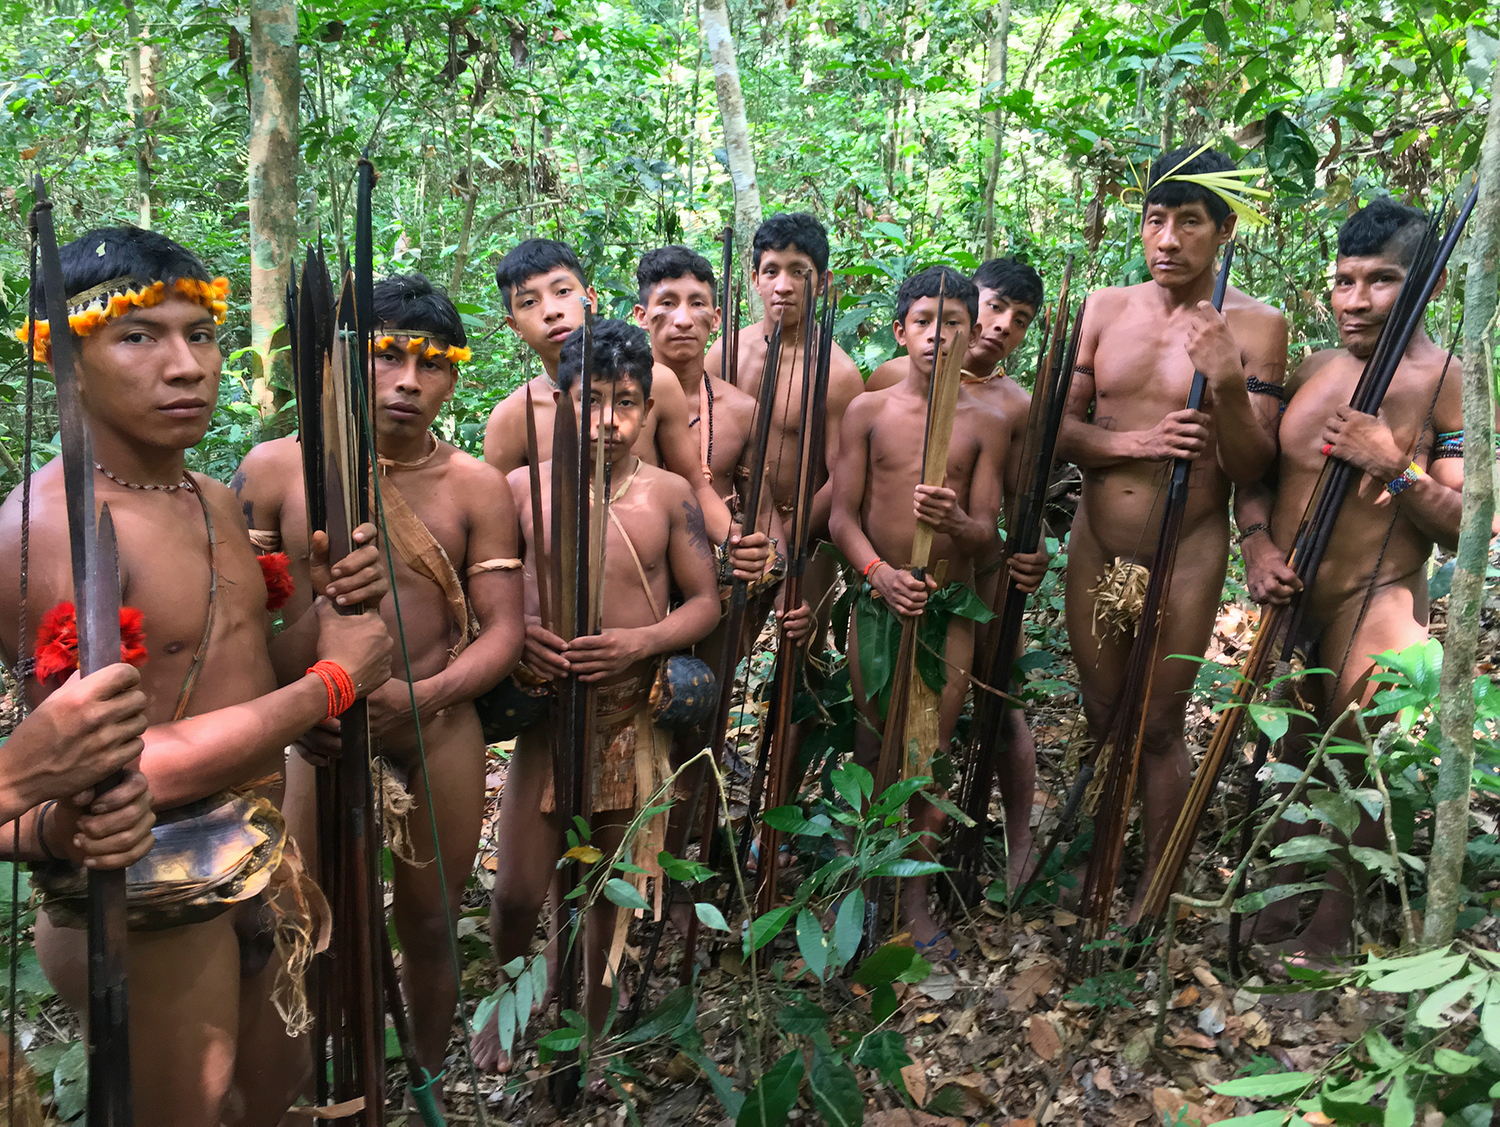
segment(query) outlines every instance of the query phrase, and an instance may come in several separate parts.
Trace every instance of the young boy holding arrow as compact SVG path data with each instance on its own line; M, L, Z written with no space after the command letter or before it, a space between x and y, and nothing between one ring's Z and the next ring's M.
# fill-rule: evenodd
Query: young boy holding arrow
M653 407L653 369L650 342L641 328L618 321L599 321L594 329L591 403L582 403L583 332L571 334L561 351L554 404L575 411L608 462L608 510L603 557L601 632L563 641L537 595L536 569L548 567L553 550L552 512L532 513L530 471L520 468L509 477L526 545L527 595L525 665L544 680L576 676L597 690L593 745L584 753L585 813L592 827L592 845L608 859L623 841L625 829L668 775L668 738L650 722L650 695L660 658L696 645L718 622L719 608L712 550L693 491L678 475L645 463L633 451ZM549 721L520 734L513 753L496 830L498 862L491 912L491 933L495 956L502 964L528 951L551 876L564 849L565 818L554 793L551 747L553 724ZM616 924L615 905L601 896L588 914L583 930L584 1012L594 1030L602 1028L608 1009ZM633 841L633 863L651 871L664 841L664 818L658 814ZM476 1064L502 1072L511 1067L493 1025L475 1038ZM542 497L550 496L554 462L540 465ZM533 521L539 515L544 544L533 544ZM670 605L674 588L682 601Z
M431 426L455 390L459 365L469 358L465 331L454 304L419 273L385 278L374 287L373 414L380 492L395 570L391 577L410 659L410 686L404 669L369 697L370 726L379 750L415 801L405 829L406 847L394 841L394 920L402 951L402 980L420 1062L434 1077L440 1075L458 993L448 942L480 837L484 811L485 744L473 700L509 674L519 660L524 626L517 521L509 487L496 469L438 439ZM294 436L260 444L247 456L233 482L255 539L289 552L299 588L288 607L295 614L304 602L307 523L300 448ZM315 842L315 771L303 758L294 756L288 766L287 818L300 842ZM380 608L393 637L397 634L395 598L387 597ZM435 834L442 847L446 901L433 860ZM440 826L431 823L426 797L429 787ZM411 713L412 695L420 718L421 747Z
M939 695L936 748L923 747L904 774L929 775L933 753L946 750L966 694L974 649L974 624L991 616L971 587L976 562L995 549L1009 436L963 387L956 388L946 419L932 413L935 362L940 340L946 362L953 349L961 349L977 316L978 291L971 281L948 267L932 267L908 278L898 292L894 333L911 357L908 375L899 385L856 398L843 420L839 458L835 467L830 525L835 544L864 578L850 630L849 661L855 703L867 723L856 736L856 760L871 768L889 712L898 711L892 685L902 679L894 667L903 620L918 620L914 676ZM901 888L900 920L919 949L947 955L953 947L929 912L927 877L915 877ZM925 450L913 436L951 430L942 485L923 485ZM913 799L912 829L930 837L917 848L928 859L947 819L940 809L919 796ZM932 529L931 553L924 579L908 571L919 521ZM1012 570L1035 588L1046 568L1046 554L1013 557ZM911 510L895 501L910 495Z
M258 563L235 497L226 486L184 468L184 453L204 438L216 403L222 362L214 324L223 317L227 281L211 279L197 257L162 235L129 227L91 231L60 250L78 382L93 449L96 497L110 506L117 534L123 600L143 613L145 658L141 676L149 721L140 762L158 813L156 858L168 829L201 894L188 903L159 905L163 887L132 880L128 967L134 1106L138 1122L213 1127L234 1113L249 1123L275 1124L301 1085L288 1058L289 1037L272 1046L258 1035L272 1027L271 992L281 959L256 959L263 897L239 900L221 884L223 853L209 842L246 839L264 843L266 862L285 862L286 829L268 801L229 793L252 787L278 792L285 747L344 703L375 691L389 677L390 641L377 615L337 615L332 600L355 606L386 591L370 525L355 530L359 548L330 568L322 535L312 544L311 578L320 598L286 630L272 639L265 564ZM50 607L73 598L67 521L60 458L38 471L33 480L28 582L34 606ZM70 1004L82 1012L86 995L85 935L69 910L72 876L62 864L37 880L58 890L44 893L35 942L44 970ZM19 490L0 509L0 647L8 659L17 652L18 566L22 533ZM275 878L252 869L240 871L252 890ZM39 701L55 688L32 678L26 691ZM242 1096L238 1110L229 1111L231 1079ZM38 356L48 357L46 338L37 332Z

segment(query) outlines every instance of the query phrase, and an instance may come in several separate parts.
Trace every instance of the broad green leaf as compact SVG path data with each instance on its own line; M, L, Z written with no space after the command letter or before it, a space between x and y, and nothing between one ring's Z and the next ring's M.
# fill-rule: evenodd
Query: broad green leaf
M87 1059L85 1042L79 1040L71 1045L55 1067L53 1073L53 1093L58 1117L66 1121L76 1119L84 1112L87 1102Z
M1447 983L1431 992L1418 1008L1415 1016L1418 1024L1428 1028L1435 1028L1451 1023L1441 1015L1449 1008L1455 1006L1477 988L1487 990L1489 981L1488 974L1478 973Z
M827 969L829 952L827 939L816 917L809 908L803 907L798 914L796 921L796 938L799 950L808 968L820 980L824 977Z
M1300 1092L1319 1080L1316 1073L1295 1072L1291 1073L1274 1073L1258 1076L1241 1078L1210 1086L1212 1091L1224 1095L1254 1099L1268 1099Z
M529 971L525 971L515 977L513 981L515 996L515 1007L517 1034L523 1034L529 1019L530 1010L533 1000L533 977Z
M870 870L869 875L873 877L887 877L908 878L934 874L946 871L946 867L937 862L903 857L882 864Z
M547 1049L553 1052L569 1052L578 1048L582 1041L583 1035L581 1031L570 1027L555 1029L541 1037L538 1042L539 1047Z
M731 931L719 908L710 902L700 901L695 904L695 913L700 923L711 929L726 932Z
M873 778L868 770L858 764L844 763L830 772L830 778L836 791L856 813L863 810L865 802L873 793Z
M796 1100L805 1071L801 1050L793 1050L780 1058L773 1067L761 1076L745 1100L736 1118L736 1127L781 1127L786 1122L788 1114Z
M819 1044L815 1049L812 1066L809 1076L809 1086L813 1104L829 1127L858 1127L864 1120L864 1099L854 1073L838 1054L828 1052Z
M1248 705L1249 714L1259 729L1273 744L1285 735L1289 726L1289 719L1285 710L1273 706L1258 704Z
M1412 1127L1415 1121L1415 1106L1405 1068L1400 1068L1394 1074L1391 1085L1387 1092L1387 1103L1383 1121L1384 1127Z
M1368 988L1375 992L1408 993L1419 990L1429 990L1456 977L1467 961L1467 955L1460 953L1455 955L1431 958L1417 965L1381 976L1369 982Z
M905 1091L905 1085L900 1076L900 1069L911 1064L912 1060L905 1048L905 1039L898 1031L891 1029L876 1029L860 1040L852 1062L859 1066L875 1069L886 1083Z
M690 1024L695 1008L691 986L679 986L667 994L649 1017L623 1035L621 1040L628 1044L638 1044L673 1033L685 1024Z
M841 969L854 957L862 940L865 909L865 900L862 891L856 888L843 898L838 907L833 932L834 957L837 969Z
M1395 859L1385 850L1351 844L1348 848L1353 859L1368 870L1381 872L1390 880L1400 879Z
M1291 838L1272 849L1272 858L1288 863L1301 862L1323 857L1339 848L1336 844L1328 839L1315 834L1302 834Z
M1460 1075L1468 1073L1479 1066L1482 1062L1480 1057L1467 1055L1448 1048L1438 1047L1434 1053L1434 1064L1445 1073Z
M780 1010L777 1016L777 1022L783 1033L800 1035L809 1037L826 1033L830 1017L827 1011L807 998L799 998Z
M772 911L756 918L753 922L746 940L746 956L766 945L785 927L792 914L793 908L786 906Z
M852 976L852 981L865 986L887 985L899 980L919 959L914 947L896 944L885 944L863 960Z
M1395 1048L1387 1038L1377 1030L1371 1030L1365 1035L1364 1042L1373 1064L1379 1069L1388 1071L1400 1066L1405 1059L1405 1055Z
M496 1012L499 1038L502 1047L508 1054L513 1046L516 1033L517 999L514 991L508 990L500 996Z
M1243 914L1250 914L1260 911L1267 905L1308 892L1326 889L1330 887L1326 882L1316 881L1281 885L1251 893L1234 902L1232 911Z
M611 878L604 886L604 894L606 898L619 907L631 910L648 911L650 906L635 886L620 878Z

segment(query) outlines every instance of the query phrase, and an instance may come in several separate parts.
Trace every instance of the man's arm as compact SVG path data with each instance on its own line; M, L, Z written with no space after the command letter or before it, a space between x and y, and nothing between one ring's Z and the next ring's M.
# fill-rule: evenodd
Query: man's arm
M475 699L511 673L520 658L524 634L524 586L522 569L484 571L467 577L467 593L481 625L480 634L441 672L411 685L420 716L426 717L453 705ZM466 466L473 473L461 482L470 526L463 568L467 569L489 560L508 560L520 557L519 522L511 490L505 479L490 466ZM403 689L401 707L408 708Z
M146 732L140 764L158 809L173 808L279 770L285 747L328 716L329 692L322 678L309 672L291 684L251 700L181 720L151 726ZM342 617L326 599L319 599L315 609L320 629L317 657L337 663L349 674L359 698L367 695L386 681L390 674L391 641L378 614L372 612Z
M567 669L586 681L597 681L648 657L676 652L696 644L711 632L719 620L720 610L712 551L697 503L684 483L667 479L671 484L663 488L662 499L670 520L667 560L672 582L683 596L683 602L653 626L605 630L599 634L581 637L567 643L565 658Z
M483 446L483 460L505 475L526 463L526 433L524 415L520 413L525 410L524 384L521 389L512 393L494 407L486 425Z
M1250 396L1246 381L1251 378L1279 386L1286 376L1287 324L1283 314L1257 303L1235 315L1241 329L1238 338L1225 317L1208 302L1200 302L1188 325L1185 348L1196 369L1202 372L1210 388L1215 424L1216 459L1224 473L1236 484L1258 481L1270 467L1276 453L1275 426L1277 417L1275 400L1263 395Z
M831 359L825 423L825 464L829 477L814 496L811 515L811 527L815 534L828 526L832 501L832 482L833 470L839 459L843 420L850 406L866 388L854 362L835 344Z
M714 543L722 544L730 534L732 519L729 509L704 475L698 438L691 428L689 404L674 373L658 365L658 374L653 380L653 413L657 414L656 445L664 467L685 480L693 491L703 512L709 534Z
M1267 482L1238 483L1234 490L1233 505L1234 523L1239 532L1239 544L1245 568L1246 585L1253 600L1261 604L1285 605L1295 593L1303 588L1295 570L1286 564L1287 553L1274 542L1270 530L1274 505L1274 494Z

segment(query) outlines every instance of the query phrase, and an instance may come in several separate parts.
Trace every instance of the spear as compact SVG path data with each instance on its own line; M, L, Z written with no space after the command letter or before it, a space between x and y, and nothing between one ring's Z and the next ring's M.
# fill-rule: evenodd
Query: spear
M723 298L722 302L726 315L730 314L730 295L738 295L739 290L736 284L737 268L734 252L734 227L727 224L720 236L723 247L721 274ZM721 355L721 373L726 382L737 388L738 332L738 304L736 300L732 314L724 328Z
M741 536L746 536L755 531L761 505L771 424L779 375L782 345L781 324L777 320L769 338L757 396L756 414L749 445L749 480L742 498ZM725 761L733 684L740 657L740 642L748 598L748 581L736 578L732 581L729 605L724 619L722 656L715 674L718 693L715 717L711 728L713 768ZM700 860L707 863L713 836L716 806L712 789L705 784L689 807L690 816L700 818ZM696 951L697 919L695 915L687 924L685 966L690 968Z
M1108 757L1094 841L1084 883L1085 941L1099 941L1107 931L1144 739L1145 719L1158 659L1158 644L1188 498L1191 460L1179 457L1173 464L1141 615L1129 656L1113 722L1100 754ZM1214 309L1222 309L1234 250L1233 240L1227 245L1213 292ZM1207 382L1202 372L1195 370L1187 403L1188 410L1200 409Z
M552 476L553 588L559 601L558 632L565 642L591 633L593 614L590 583L590 508L583 488L589 477L591 445L587 427L582 428L571 404L563 402L554 413ZM583 811L583 779L593 728L594 691L572 673L558 683L553 761L556 810L566 812L568 826L575 826ZM559 1013L577 1008L579 993L578 945L583 921L576 898L567 899L568 941L561 947L558 994ZM552 1100L561 1110L572 1106L581 1094L581 1069L577 1052L561 1054L552 1074ZM593 371L593 310L586 308L579 392L585 413L590 411ZM563 859L561 888L572 890L579 882L577 860Z
M790 736L800 647L788 637L784 623L779 631L771 697L758 760L750 784L746 813L736 853L740 870L744 871L758 823L762 837L758 887L758 912L769 911L775 893L780 834L775 828L758 822L763 787L768 787L764 804L767 809L783 805L791 782ZM816 327L816 360L813 324L805 335L804 374L800 418L803 422L798 451L797 488L791 528L787 530L787 570L782 591L784 611L794 611L802 602L802 583L808 557L812 505L824 459L827 391L833 342L832 325L837 306L830 281ZM808 279L806 309L813 310L812 283Z
M1345 461L1329 457L1305 509L1287 561L1303 585L1286 606L1267 606L1252 647L1236 680L1230 705L1222 712L1211 741L1196 772L1190 792L1144 900L1137 936L1152 934L1164 918L1172 891L1176 888L1227 755L1236 744L1248 703L1258 693L1276 638L1284 638L1278 669L1288 668L1298 639L1308 598L1348 490L1359 472ZM1421 323L1431 296L1478 197L1472 192L1445 238L1436 247L1437 216L1432 219L1354 392L1350 406L1366 414L1377 413L1412 336ZM1254 755L1247 810L1252 812L1259 806L1259 772L1271 743L1262 733ZM1233 962L1238 962L1238 919L1236 913L1230 933Z
M75 371L66 291L45 180L40 175L34 178L35 205L32 214L51 334L52 364L58 407L61 451L75 603L80 673L86 676L120 661L120 592L117 547L112 519L107 503L95 520L93 456ZM126 870L88 873L88 1122L106 1127L130 1127L133 1117L128 1028ZM101 795L124 780L119 771L95 788ZM35 324L38 310L33 296L32 320Z
M995 690L995 694L978 692L972 749L966 779L964 810L974 825L955 834L957 861L966 900L973 900L987 835L989 802L996 766L996 751L1011 704L1005 695L1011 686L1015 653L1021 637L1028 597L1011 578L1006 581L999 625L989 633L990 647L979 663L981 679ZM1040 542L1057 440L1072 379L1085 305L1081 302L1068 339L1063 334L1068 321L1070 280L1074 262L1070 255L1059 294L1052 339L1045 367L1033 390L1031 415L1018 465L1033 467L1030 491L1017 497L1007 521L1007 554L1035 552Z

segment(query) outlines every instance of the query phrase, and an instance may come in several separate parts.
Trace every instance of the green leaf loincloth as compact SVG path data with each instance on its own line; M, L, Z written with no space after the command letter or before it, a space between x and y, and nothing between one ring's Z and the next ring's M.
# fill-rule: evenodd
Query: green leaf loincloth
M891 611L885 600L872 598L872 590L866 583L855 600L854 615L860 671L866 697L877 697L880 717L885 718L888 709L891 684L898 658L903 620ZM924 682L939 694L947 682L947 668L943 659L948 628L955 617L963 617L979 623L989 622L994 616L972 589L964 583L952 583L934 592L929 592L925 611L917 621L916 667Z

